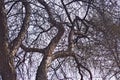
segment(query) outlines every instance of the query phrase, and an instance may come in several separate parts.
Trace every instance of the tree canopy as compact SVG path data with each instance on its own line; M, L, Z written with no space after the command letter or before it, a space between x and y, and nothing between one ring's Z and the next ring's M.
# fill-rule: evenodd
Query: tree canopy
M60 80L93 80L98 77L104 80L109 80L113 78L119 80L120 78L120 20L120 4L118 0L1 0L0 3L0 74L2 80Z

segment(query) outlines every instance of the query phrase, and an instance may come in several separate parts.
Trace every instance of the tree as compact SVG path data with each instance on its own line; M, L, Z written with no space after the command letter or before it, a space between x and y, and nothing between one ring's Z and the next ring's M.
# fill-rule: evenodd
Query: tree
M0 11L1 9L0 13L1 17L0 18L0 23L1 27L0 34L0 52L1 50L0 55L0 66L1 64L0 69L0 73L2 77L3 80L8 80L6 79L12 80L16 80L16 74L13 60L15 55L21 44L23 39L24 39L25 35L26 32L28 27L30 15L30 5L26 2L22 2L22 3L25 7L26 13L24 14L26 14L24 19L23 22L21 29L18 35L15 39L15 40L10 43L9 44L8 35L9 37L8 33L10 32L8 32L7 17L5 9L5 5L4 0L1 0L0 3Z
M31 68L37 68L35 79L37 80L58 79L79 79L83 80L87 78L92 80L92 73L93 66L98 67L102 65L102 64L95 65L94 62L107 62L105 60L112 61L113 64L115 61L118 66L114 66L108 70L112 70L114 67L118 70L119 64L119 57L115 55L116 56L106 56L106 54L102 55L97 54L96 52L103 52L101 45L104 47L104 51L112 51L112 49L116 47L109 47L112 45L105 44L106 41L109 42L106 37L99 37L102 36L107 36L105 35L113 36L117 36L120 34L115 33L117 29L113 26L109 26L109 22L113 25L115 23L119 20L113 17L115 13L114 11L113 14L109 13L113 8L117 11L117 1L93 0L67 0L69 1L61 0L51 0L47 1L43 0L30 0L32 1L26 0L1 0L0 3L0 40L0 74L3 80L18 80L16 79L28 80L32 79L31 75L33 75ZM105 28L104 21L107 21L106 23L110 28L114 29L113 34L107 33L108 27ZM70 68L71 72L76 71L75 75L72 75L72 73L68 74ZM103 63L105 68L110 66L111 64L106 65ZM119 39L118 37L114 37L115 40ZM101 31L102 26L105 31ZM105 34L100 35L101 32ZM99 44L97 47L96 43ZM117 44L117 49L119 46ZM112 58L114 60L109 60ZM109 73L113 74L114 72ZM119 72L115 76L117 76ZM106 20L109 19L110 21ZM87 75L87 77L84 76ZM40 61L41 58L41 63ZM118 51L119 54L119 50Z
M119 16L118 16L120 13L118 11L116 6L117 2L115 1L111 2L115 5L112 5L108 3L103 0L105 2L102 2L101 7L102 10L98 10L100 11L96 13L94 13L94 17L92 17L93 19L92 24L94 25L92 29L93 29L93 33L91 35L92 37L90 38L94 39L93 42L94 46L93 48L95 49L91 52L94 52L95 50L95 52L97 59L94 59L93 62L94 62L98 65L97 68L99 67L99 68L103 74L102 73L103 80L110 80L110 78L116 75L118 77L115 79L119 79L120 77L118 76L119 74L119 61L120 57L119 52L119 28L120 24L118 23L119 19ZM106 9L109 9L109 11L104 10ZM98 63L96 63L97 61L98 60Z

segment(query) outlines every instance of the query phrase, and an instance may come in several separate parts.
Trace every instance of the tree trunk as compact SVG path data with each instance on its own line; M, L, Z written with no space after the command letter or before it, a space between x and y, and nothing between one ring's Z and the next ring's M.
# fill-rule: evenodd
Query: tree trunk
M47 70L46 63L47 57L45 55L42 60L40 65L38 67L36 76L36 80L47 80Z
M2 78L2 80L16 80L16 74L14 66L12 54L10 54L10 51L8 45L9 44L8 41L8 33L7 20L5 8L4 0L1 0L0 3L0 74Z
M38 68L36 76L36 80L47 80L47 75L48 69L51 63L52 59L52 57L44 55L43 59L41 63L38 67Z
M14 66L14 64L12 58L8 55L7 55L3 54L5 55L0 55L0 64L1 70L0 68L2 80L16 80L16 72Z

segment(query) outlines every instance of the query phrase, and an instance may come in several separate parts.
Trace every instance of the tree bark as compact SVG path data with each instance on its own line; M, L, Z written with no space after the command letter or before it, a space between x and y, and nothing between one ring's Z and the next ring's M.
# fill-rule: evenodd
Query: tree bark
M9 44L8 41L8 34L7 19L5 9L4 0L1 0L0 3L0 74L2 78L2 80L16 80L16 74L14 66L12 54L10 54L10 51L8 45Z
M16 80L16 73L13 61L13 57L12 59L8 54L7 56L5 52L4 55L0 55L0 59L1 71L0 69L1 73L2 80Z
M47 58L48 57L44 56L41 63L38 67L36 76L36 80L47 80L47 68L46 61L47 63Z

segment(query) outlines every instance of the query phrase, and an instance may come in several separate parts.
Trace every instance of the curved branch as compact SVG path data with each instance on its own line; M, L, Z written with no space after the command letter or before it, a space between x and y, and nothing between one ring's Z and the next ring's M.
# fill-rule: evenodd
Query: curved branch
M76 16L76 20L82 21L80 22L83 23L85 25L86 29L84 33L85 35L87 33L89 29L88 22L84 19L82 19L78 16Z
M53 61L58 58L64 58L69 57L73 57L77 65L78 71L79 69L79 73L81 76L81 80L83 80L83 76L81 72L80 67L86 70L90 75L90 80L92 80L92 75L91 71L80 63L77 57L76 57L74 52L70 53L68 52L70 51L57 51L59 52L55 52L52 56L52 61Z
M73 57L76 62L78 70L79 70L79 74L81 75L81 80L83 80L83 76L81 72L80 67L86 70L90 75L90 80L92 80L92 74L90 70L81 64L75 55L75 53L74 52L70 53L68 52L70 51L57 51L59 52L55 52L52 56L52 61L54 61L56 59L60 58Z
M61 25L63 24L58 23L58 25L56 25L58 30L58 32L56 36L54 37L46 48L46 50L47 52L45 53L50 53L47 55L51 54L52 54L52 53L56 47L62 36L63 36L64 32L65 31L63 26Z
M81 67L82 68L86 70L90 75L90 80L92 80L92 74L90 70L81 64L75 55L73 55L74 60L75 59L78 69ZM80 74L81 76L81 73Z
M92 0L89 0L88 3L87 10L83 19L83 20L87 17L91 4Z
M38 0L39 3L45 7L45 9L47 12L49 16L50 21L53 23L55 21L56 22L53 17L53 15L51 9L48 5L44 0Z
M54 19L53 14L50 7L48 5L44 0L38 0L39 3L45 7L45 9L49 16L49 20L50 18L49 22L58 29L58 33L57 34L51 41L48 46L47 46L45 51L47 52L44 52L48 55L51 55L54 50L56 47L58 43L63 35L65 30L62 24L63 23L58 22Z
M14 39L10 45L12 55L14 56L15 55L23 40L27 31L29 24L30 20L31 8L28 2L26 1L28 0L23 0L25 1L22 1L23 6L24 5L26 13L25 14L25 15L22 26L20 32L19 32L17 37Z

